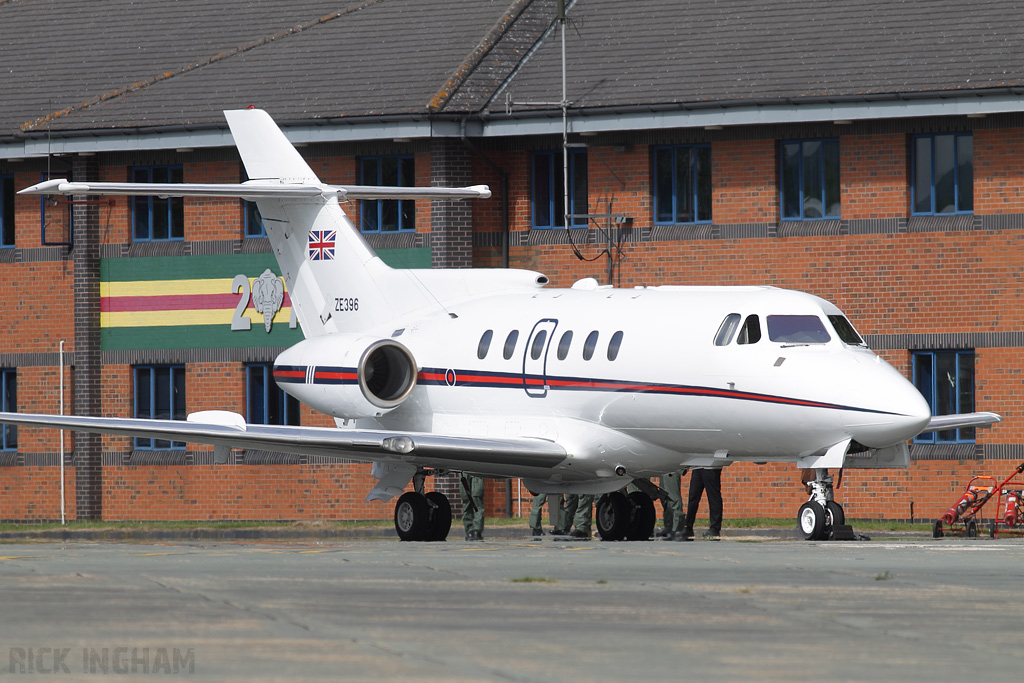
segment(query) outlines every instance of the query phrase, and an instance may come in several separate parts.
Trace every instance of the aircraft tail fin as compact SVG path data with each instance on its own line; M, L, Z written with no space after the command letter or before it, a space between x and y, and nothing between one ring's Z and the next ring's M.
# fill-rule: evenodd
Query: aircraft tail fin
M363 332L385 324L403 313L443 308L441 303L422 278L403 270L395 270L386 265L367 244L340 205L340 199L457 199L490 197L488 187L448 188L384 187L323 184L270 116L262 110L249 109L224 112L249 179L241 184L218 184L72 183L65 180L49 180L21 191L20 194L201 196L235 197L256 202L290 296L294 312L306 338L334 332Z

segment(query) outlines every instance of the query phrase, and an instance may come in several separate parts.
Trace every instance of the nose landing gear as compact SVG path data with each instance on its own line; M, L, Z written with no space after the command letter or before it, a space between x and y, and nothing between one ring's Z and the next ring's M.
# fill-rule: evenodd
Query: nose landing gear
M853 538L852 531L845 524L845 514L842 506L833 500L833 478L826 469L814 469L816 479L806 482L810 492L810 499L800 507L797 518L798 527L805 540L825 540L831 538Z

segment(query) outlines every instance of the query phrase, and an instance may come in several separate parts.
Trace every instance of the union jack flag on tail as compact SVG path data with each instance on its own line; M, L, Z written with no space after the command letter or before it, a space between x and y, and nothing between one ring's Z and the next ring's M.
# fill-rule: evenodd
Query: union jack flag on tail
M335 250L336 230L310 230L309 235L309 245L308 249L309 261L335 260Z

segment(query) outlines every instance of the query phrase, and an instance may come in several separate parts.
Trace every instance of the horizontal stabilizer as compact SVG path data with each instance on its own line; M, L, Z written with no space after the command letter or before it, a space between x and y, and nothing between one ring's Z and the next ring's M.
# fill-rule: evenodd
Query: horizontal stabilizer
M991 412L976 412L932 417L928 424L921 433L971 427L985 428L1002 421L1002 417L998 414Z
M487 185L482 185L460 188L373 186L347 185L274 183L252 181L238 184L146 183L71 182L65 179L56 179L39 183L18 192L27 195L100 195L182 197L188 196L233 197L250 200L296 197L315 197L336 195L340 200L375 199L427 199L450 200L478 198L488 198L492 195Z

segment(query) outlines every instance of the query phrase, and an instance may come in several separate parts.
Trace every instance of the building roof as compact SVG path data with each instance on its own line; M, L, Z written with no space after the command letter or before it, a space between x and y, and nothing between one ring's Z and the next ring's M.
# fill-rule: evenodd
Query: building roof
M356 137L456 134L455 121L469 120L473 134L503 135L551 130L561 96L561 35L554 27L556 0L246 0L177 0L169 4L125 0L0 0L0 157L32 152L40 138L174 132L167 143L181 146L202 131L216 131L203 144L223 142L223 109L257 105L314 140ZM567 46L568 102L578 128L655 127L955 113L1024 111L1024 17L1010 0L976 0L968 6L953 0L845 0L841 3L816 0L643 0L568 0Z

